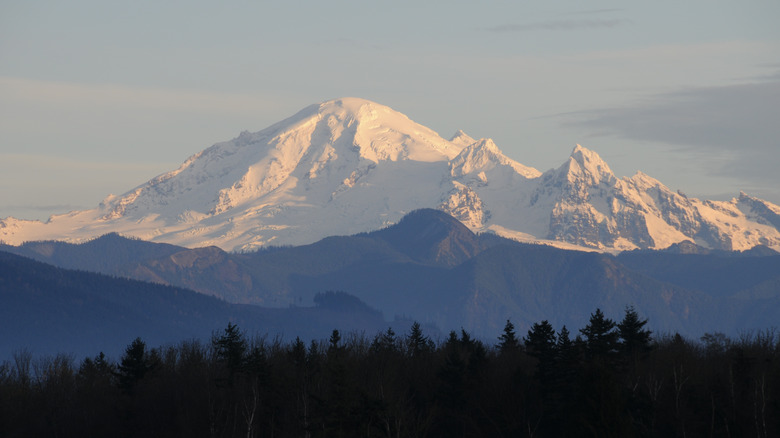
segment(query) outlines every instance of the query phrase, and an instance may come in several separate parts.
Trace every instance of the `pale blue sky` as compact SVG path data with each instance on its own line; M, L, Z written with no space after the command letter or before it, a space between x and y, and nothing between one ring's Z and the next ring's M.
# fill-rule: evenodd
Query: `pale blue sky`
M459 128L476 137L491 137L508 156L543 171L563 163L576 142L597 151L620 177L640 170L689 195L726 199L744 191L780 204L780 2L687 1L683 2L549 2L530 5L515 1L497 2L433 1L228 2L0 1L0 217L44 218L51 214L94 207L109 193L120 194L177 165L194 153L245 130L257 131L313 103L348 95L367 98L389 106L449 138Z

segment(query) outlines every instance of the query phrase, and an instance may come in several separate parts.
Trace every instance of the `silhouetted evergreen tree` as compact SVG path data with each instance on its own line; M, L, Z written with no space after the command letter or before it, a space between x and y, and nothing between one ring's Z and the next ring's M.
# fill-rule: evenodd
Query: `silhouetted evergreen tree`
M297 369L299 367L304 367L306 364L306 347L304 342L300 338L296 336L295 340L290 347L289 355Z
M229 323L220 337L212 336L212 346L218 359L224 362L229 374L231 381L236 373L242 370L245 360L247 352L247 342L244 335L235 324Z
M621 342L619 347L622 352L629 356L640 355L649 351L650 349L651 336L652 332L644 328L648 321L647 319L641 320L638 315L633 306L626 307L625 315L622 321L617 324L618 331Z
M411 326L410 333L407 339L407 350L409 355L413 357L418 357L421 355L427 354L431 352L435 349L435 345L431 339L423 334L423 332L419 323L415 321Z
M484 377L484 371L488 363L485 345L480 341L473 339L467 331L461 328L461 335L459 339L453 330L442 348L444 360L437 373L439 380L438 398L446 409L444 414L440 416L431 434L439 436L481 436L485 421L484 413L479 406L480 400L479 394L480 383Z
M329 343L328 354L330 355L339 353L343 350L343 346L340 345L341 337L340 332L336 329L334 329L329 339Z
M347 369L348 350L341 342L342 338L340 332L334 328L330 336L321 383L322 387L319 397L315 399L318 403L316 423L311 430L314 436L336 436L341 437L349 435L349 431L354 424L355 393L353 393Z
M117 380L116 365L108 360L102 352L93 358L85 358L82 362L76 375L76 383L78 388L77 401L81 406L84 415L79 416L80 423L78 428L82 436L109 436L114 433L119 418L120 408L117 402L120 389L117 388Z
M617 326L620 340L619 351L621 357L619 363L619 373L622 380L622 385L625 389L626 409L633 424L634 429L643 433L649 433L652 421L649 396L645 391L640 390L640 383L647 378L641 364L651 350L651 331L644 328L649 320L640 318L633 306L628 306L625 310L625 315L623 319Z
M582 403L581 388L578 378L580 371L580 349L577 344L571 340L568 328L564 325L558 333L555 348L555 355L552 376L547 388L551 421L548 424L549 436L577 436L581 431L574 420L580 416L580 404Z
M388 328L385 332L379 333L375 336L373 341L370 347L373 354L382 353L390 353L398 350L397 339L395 333L390 326Z
M514 330L514 326L509 319L507 319L502 335L498 337L499 341L498 348L501 354L506 354L510 353L515 352L520 348L520 344L517 338Z
M617 359L619 333L613 320L606 318L599 308L591 315L588 325L579 331L584 337L585 361L581 369L580 379L582 402L582 412L579 419L579 427L589 431L590 436L627 436L631 434L632 421L627 408L627 395L620 383Z
M591 316L588 325L579 331L585 338L585 343L586 353L591 357L596 357L606 359L618 351L618 346L619 333L616 329L616 324L612 319L606 318L599 308Z
M548 321L544 320L539 323L534 323L532 327L528 332L524 340L527 352L531 355L540 359L549 360L554 357L556 341L555 331Z
M117 368L117 375L120 388L127 392L131 391L136 384L153 368L152 363L146 350L146 345L140 338L136 338L126 349Z
M566 326L564 325L559 332L556 341L556 350L557 360L564 363L573 361L576 356L575 346L573 342L570 338L570 333Z
M534 323L524 340L525 347L528 354L538 359L537 371L537 375L541 380L543 384L548 383L552 375L556 352L556 340L555 331L548 321L544 320L539 323Z

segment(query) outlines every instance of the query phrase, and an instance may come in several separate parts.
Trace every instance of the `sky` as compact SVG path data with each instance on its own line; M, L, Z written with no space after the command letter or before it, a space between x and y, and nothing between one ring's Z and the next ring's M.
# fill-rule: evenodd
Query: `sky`
M176 168L188 157L213 144L234 138L242 131L258 131L314 103L346 96L365 98L388 106L449 138L460 128L474 138L489 137L511 158L542 171L562 165L576 143L598 152L620 178L639 170L690 196L723 200L738 196L740 191L780 204L780 15L780 1L607 2L420 1L166 1L0 1L0 218L46 219L49 215L96 207L108 194L122 194L162 173Z

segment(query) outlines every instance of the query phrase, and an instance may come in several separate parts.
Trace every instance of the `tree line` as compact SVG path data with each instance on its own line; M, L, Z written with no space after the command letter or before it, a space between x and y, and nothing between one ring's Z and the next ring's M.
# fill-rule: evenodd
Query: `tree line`
M677 335L654 337L634 309L628 307L621 322L609 319L597 308L586 326L574 334L565 326L556 331L548 321L537 322L522 336L509 320L496 343L476 339L463 329L435 343L416 322L404 335L389 329L370 337L354 333L344 336L335 329L328 340L305 342L298 338L291 342L247 335L231 323L209 342L187 341L150 349L140 337L131 342L116 363L101 353L77 363L66 354L36 359L23 350L0 365L0 437L58 436L311 437L413 437L434 436L463 437L555 437L559 436L628 437L701 437L780 436L780 341L771 330L730 339L719 333L707 334L696 342Z

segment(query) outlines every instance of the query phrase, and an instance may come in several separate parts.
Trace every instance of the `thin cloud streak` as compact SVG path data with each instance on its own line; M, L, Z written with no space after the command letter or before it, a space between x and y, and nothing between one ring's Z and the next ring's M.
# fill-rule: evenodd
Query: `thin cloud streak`
M561 15L590 15L603 14L615 12L621 12L625 9L617 8L610 8L608 9L599 9L587 10L575 11L565 14Z
M94 208L109 194L120 194L149 180L154 177L177 167L179 163L80 161L64 157L17 154L0 154L0 201L0 218L11 216L22 219L45 220L53 214L60 214L70 211Z
M82 161L59 156L21 154L0 154L0 169L9 172L16 168L34 168L50 172L55 171L62 173L72 173L97 171L109 173L120 172L134 173L148 171L159 171L160 168L173 169L182 163L144 162L119 162L97 161Z
M0 93L7 101L44 103L51 105L76 105L109 106L161 109L193 112L229 112L241 114L251 111L264 110L273 111L278 103L266 99L249 95L185 90L161 89L130 87L112 84L92 84L46 81L24 78L0 76Z
M53 211L70 211L83 210L89 208L83 205L69 204L36 205L28 204L19 204L17 205L4 205L0 206L0 210L7 210L11 209L16 210L24 210L48 212Z
M662 94L621 107L603 108L558 115L564 126L585 127L602 136L613 136L629 140L660 143L673 146L678 152L709 167L713 173L737 178L761 191L776 191L780 183L780 126L776 119L780 111L780 80L724 86L688 88L675 93Z
M623 19L580 19L576 20L551 20L543 22L520 24L507 24L491 27L484 29L490 32L501 33L510 33L534 31L563 31L583 29L605 29L614 28L630 22L629 20Z

